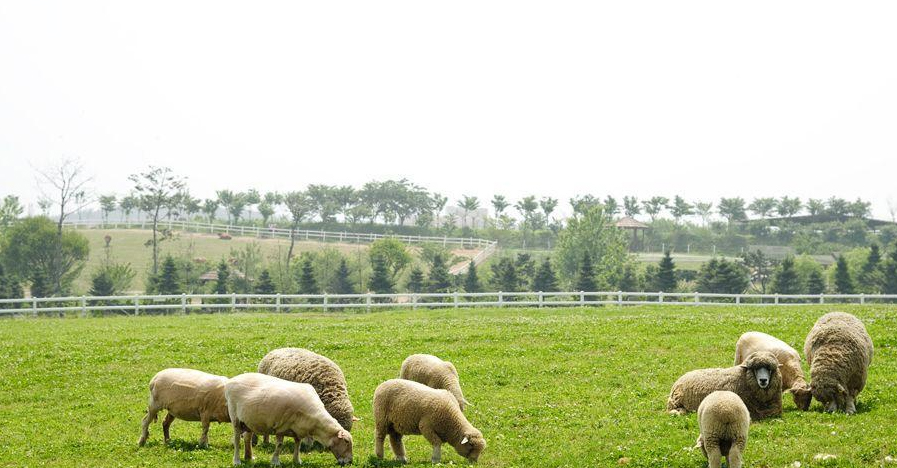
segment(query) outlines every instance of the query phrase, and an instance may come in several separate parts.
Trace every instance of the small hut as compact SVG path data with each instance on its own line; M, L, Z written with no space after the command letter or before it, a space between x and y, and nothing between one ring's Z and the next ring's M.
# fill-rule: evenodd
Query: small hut
M622 218L615 223L616 227L622 229L627 230L632 232L632 239L630 243L630 250L636 250L640 244L638 236L640 230L642 233L642 242L644 242L645 234L644 234L648 227L647 225L627 216Z

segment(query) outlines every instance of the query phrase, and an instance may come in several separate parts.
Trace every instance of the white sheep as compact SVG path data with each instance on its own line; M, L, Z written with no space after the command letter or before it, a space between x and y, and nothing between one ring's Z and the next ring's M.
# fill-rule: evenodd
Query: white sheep
M402 436L416 434L422 435L433 447L431 461L438 464L441 459L441 447L443 443L448 443L462 456L473 462L476 462L486 445L482 433L471 425L461 411L456 399L450 392L440 389L434 389L419 383L402 379L392 379L380 384L375 391L373 402L375 425L375 453L378 458L383 458L384 452L383 446L385 438L389 434L392 450L397 460L407 462Z
M436 389L444 389L450 392L456 399L462 411L470 404L465 398L460 386L458 371L452 363L428 354L414 354L406 358L401 365L400 378L417 382Z
M162 424L165 444L170 440L169 428L175 418L187 421L200 421L202 425L202 434L198 444L203 447L208 447L208 434L210 422L230 422L224 391L227 378L191 369L170 368L158 372L151 380L149 384L150 393L147 413L142 421L142 434L138 442L138 446L143 446L149 436L148 425L157 420L157 413L163 409L167 410L167 414Z
M310 437L319 442L331 451L341 466L352 462L352 437L328 412L312 386L304 383L297 383L258 373L245 373L228 380L225 386L228 411L233 425L234 465L240 465L240 437L244 438L246 460L252 460L251 433L276 435L276 444L272 464L276 466L280 464L279 456L284 435L298 439ZM294 463L301 463L298 441L294 451Z
M721 464L721 457L726 456L729 468L742 468L742 454L746 447L751 419L748 409L740 397L735 393L728 391L715 391L703 399L698 409L698 422L700 434L697 443L708 460L710 468L719 468Z
M804 351L811 369L811 390L814 397L823 404L826 411L831 412L840 410L853 415L856 411L855 399L865 386L868 368L873 357L874 349L872 341L862 322L853 315L841 312L831 312L819 318L806 338Z
M810 386L806 382L801 364L801 358L797 351L782 340L762 332L751 331L741 335L736 344L735 365L740 365L750 354L760 351L765 351L773 353L779 362L782 379L782 390L791 393L795 404L800 410L808 410L811 400Z

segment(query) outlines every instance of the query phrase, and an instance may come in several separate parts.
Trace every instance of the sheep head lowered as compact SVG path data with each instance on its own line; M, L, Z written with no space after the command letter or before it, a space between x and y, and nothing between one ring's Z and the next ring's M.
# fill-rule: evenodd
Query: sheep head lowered
M838 381L827 376L820 376L813 380L811 387L812 396L822 403L826 412L834 412L841 408L846 408L846 403L849 395L845 387ZM848 414L853 414L849 411Z
M329 448L337 460L337 461L340 466L344 466L352 463L352 448L353 442L351 434L342 428L337 434L333 436L329 442Z
M774 354L764 351L760 351L750 354L747 359L739 366L747 370L747 378L754 380L760 389L766 389L773 383L775 379L781 379L779 368L780 364Z
M476 430L464 435L461 441L456 444L452 444L458 454L464 457L471 462L476 462L478 458L486 446L485 440L480 431Z

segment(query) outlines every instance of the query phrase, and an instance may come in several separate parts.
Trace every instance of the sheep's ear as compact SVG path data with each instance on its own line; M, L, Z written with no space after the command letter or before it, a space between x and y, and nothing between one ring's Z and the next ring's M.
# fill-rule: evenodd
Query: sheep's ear
M463 399L463 404L466 406L471 407L475 406L470 403L470 402L465 399Z
M352 417L352 421L354 422L361 421L362 419L358 417L353 415Z
M348 439L349 435L349 433L348 432L344 430L339 430L337 436L340 439Z
M468 443L469 440L467 436L464 436L461 442L462 445Z

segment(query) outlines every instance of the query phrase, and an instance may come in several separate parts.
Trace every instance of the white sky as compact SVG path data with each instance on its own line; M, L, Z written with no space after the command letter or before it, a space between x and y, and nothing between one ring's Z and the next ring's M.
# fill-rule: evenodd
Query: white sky
M0 2L0 195L19 194L28 204L37 201L34 169L64 157L79 156L96 178L97 192L124 192L130 187L125 177L150 165L166 165L189 177L193 195L209 197L216 188L275 190L303 189L308 183L361 184L367 180L405 177L454 199L464 193L487 199L497 192L514 198L531 193L566 199L578 193L649 196L682 194L685 198L716 200L721 196L861 197L872 202L876 217L887 218L887 198L897 199L897 2L598 2L452 1L359 2L87 1L37 2L24 0Z

